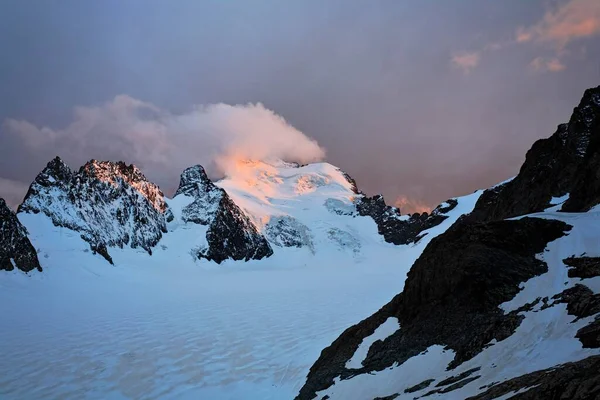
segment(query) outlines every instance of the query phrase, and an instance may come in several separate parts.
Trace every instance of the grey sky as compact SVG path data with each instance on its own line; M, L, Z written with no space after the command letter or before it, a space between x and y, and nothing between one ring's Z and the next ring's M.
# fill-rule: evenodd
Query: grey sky
M179 161L192 159L191 145L201 148L207 126L173 141L187 155L180 158L176 149L167 153L174 161L162 171L156 162L144 158L146 146L134 147L143 135L120 142L119 124L105 124L74 139L75 131L67 129L74 119L73 107L104 107L120 95L152 104L158 114L187 115L195 105L218 103L241 104L261 102L326 149L326 160L349 172L367 194L382 192L390 203L403 196L428 206L514 176L534 139L551 135L558 123L567 121L585 88L600 84L600 8L598 0L529 1L515 0L395 1L316 0L312 1L82 0L5 0L0 3L0 121L5 121L0 128L0 194L14 205L24 194L23 190L53 155L60 155L75 168L85 159L116 159L136 163L169 193L177 184ZM37 129L16 128L9 121L26 121ZM48 135L36 142L35 135ZM101 112L104 119L114 114Z

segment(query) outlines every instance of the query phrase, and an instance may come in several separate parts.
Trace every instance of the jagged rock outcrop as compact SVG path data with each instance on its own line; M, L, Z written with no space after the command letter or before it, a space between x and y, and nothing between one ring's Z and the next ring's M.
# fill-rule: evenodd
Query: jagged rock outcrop
M34 270L42 271L35 248L32 245L28 237L26 228L20 223L15 214L6 204L4 199L0 198L0 270L5 270L10 271L16 268L24 272L28 272Z
M314 251L314 246L310 232L310 230L296 219L290 216L277 216L271 218L265 227L265 234L269 241L271 243L277 246L286 247L298 247L296 248L307 247L313 251Z
M571 228L563 222L530 218L513 221L498 221L487 223L459 223L431 241L408 273L404 291L371 317L348 329L325 350L310 370L306 383L299 393L298 399L312 399L317 392L332 385L335 377L346 379L358 374L380 371L395 364L401 364L436 344L447 346L457 354L449 367L453 368L474 357L493 339L500 341L512 335L523 319L518 310L505 314L498 306L518 294L520 283L547 271L547 265L535 257L551 241L562 236ZM361 369L349 369L345 366L364 338L370 335L389 317L397 318L402 328L383 341L376 342L371 346Z
M569 193L570 197L563 207L563 211L585 211L600 201L600 178L596 176L600 163L600 87L586 90L580 103L574 110L568 123L560 125L555 133L550 138L538 140L527 153L525 161L516 177L510 181L485 191L477 202L471 217L479 221L492 221L541 211L548 207L552 197L561 197Z
M355 194L360 194L356 181L350 175L345 172L341 170L339 170L347 181L350 183L352 192Z
M577 170L575 184L571 189L569 198L561 209L565 211L571 212L580 211L578 212L587 211L596 205L600 203L600 166L600 87L588 90L584 96L585 105L581 106L580 115L577 128L586 133L589 132L590 142L585 155L583 162Z
M531 373L493 385L483 393L468 399L469 400L493 400L509 394L515 394L509 397L516 400L562 399L577 400L591 400L600 398L600 356L592 356L576 362L571 362ZM521 393L514 393L523 389Z
M595 277L600 275L600 257L573 257L573 256L563 260L563 263L568 266L572 267L568 272L568 277L578 277L582 279Z
M424 236L423 231L437 226L447 218L446 214L457 206L457 200L450 199L443 203L433 210L431 214L426 213L401 216L399 208L387 205L382 195L377 195L372 197L363 196L356 199L356 209L360 215L372 217L377 224L379 232L387 242L400 245L418 242Z
M128 245L134 248L140 247L150 253L166 231L166 222L173 217L165 202L163 194L157 186L147 180L137 167L120 162L112 162L91 160L74 173L60 158L56 156L35 179L18 211L20 213L42 213L48 216L55 225L71 229L80 233L82 238L90 243L91 248L112 263L106 247L115 246L122 247Z
M182 195L193 197L193 201L182 210L182 219L185 221L209 226L206 236L208 246L197 251L197 256L219 263L227 259L240 260L259 260L273 254L272 249L263 235L259 233L255 225L242 210L238 207L224 190L215 186L206 174L202 166L198 165L188 168L182 173L179 187L176 192L175 197Z

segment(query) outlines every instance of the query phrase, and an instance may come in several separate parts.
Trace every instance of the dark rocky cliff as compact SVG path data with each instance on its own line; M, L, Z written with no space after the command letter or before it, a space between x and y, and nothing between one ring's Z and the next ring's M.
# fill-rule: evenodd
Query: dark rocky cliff
M42 271L35 249L27 236L27 231L17 218L16 214L6 205L4 199L0 198L0 270L5 270L10 271L16 268L24 272L29 272L33 270Z

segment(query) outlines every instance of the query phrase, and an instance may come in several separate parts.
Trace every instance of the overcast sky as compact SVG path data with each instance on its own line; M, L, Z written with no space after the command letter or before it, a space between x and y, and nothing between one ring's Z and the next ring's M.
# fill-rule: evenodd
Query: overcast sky
M407 201L404 212L432 206L450 197L465 194L515 175L533 141L551 135L559 123L566 122L585 89L600 84L600 0L538 0L374 1L332 0L272 1L124 0L4 0L0 2L0 195L13 205L21 201L29 183L51 158L58 154L75 169L88 159L120 159L137 165L169 194L177 187L179 174L185 166L202 162L217 175L221 155L295 158L302 161L326 160L348 172L368 194L383 193L389 203Z

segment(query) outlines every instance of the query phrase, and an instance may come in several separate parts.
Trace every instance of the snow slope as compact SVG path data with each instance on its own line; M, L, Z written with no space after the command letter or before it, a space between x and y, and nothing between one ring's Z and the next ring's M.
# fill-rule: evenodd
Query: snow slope
M355 215L351 202L355 194L341 171L327 163L302 166L265 164L252 168L256 176L241 173L218 182L255 223L260 231L267 234L271 221L292 220L305 229L301 247L274 244L274 255L262 260L240 261L226 260L220 265L196 258L191 250L206 244L206 226L182 221L182 209L194 199L182 195L166 201L174 217L151 255L143 249L109 247L114 266L90 251L89 246L75 231L55 226L45 214L19 214L45 271L37 274L5 273L0 278L0 394L1 399L139 399L292 399L304 382L310 366L322 349L347 327L374 312L402 289L408 270L427 243L475 205L479 192L458 199L458 206L448 214L449 218L434 228L416 245L395 246L384 241L371 218ZM285 235L276 227L275 232L282 241Z

